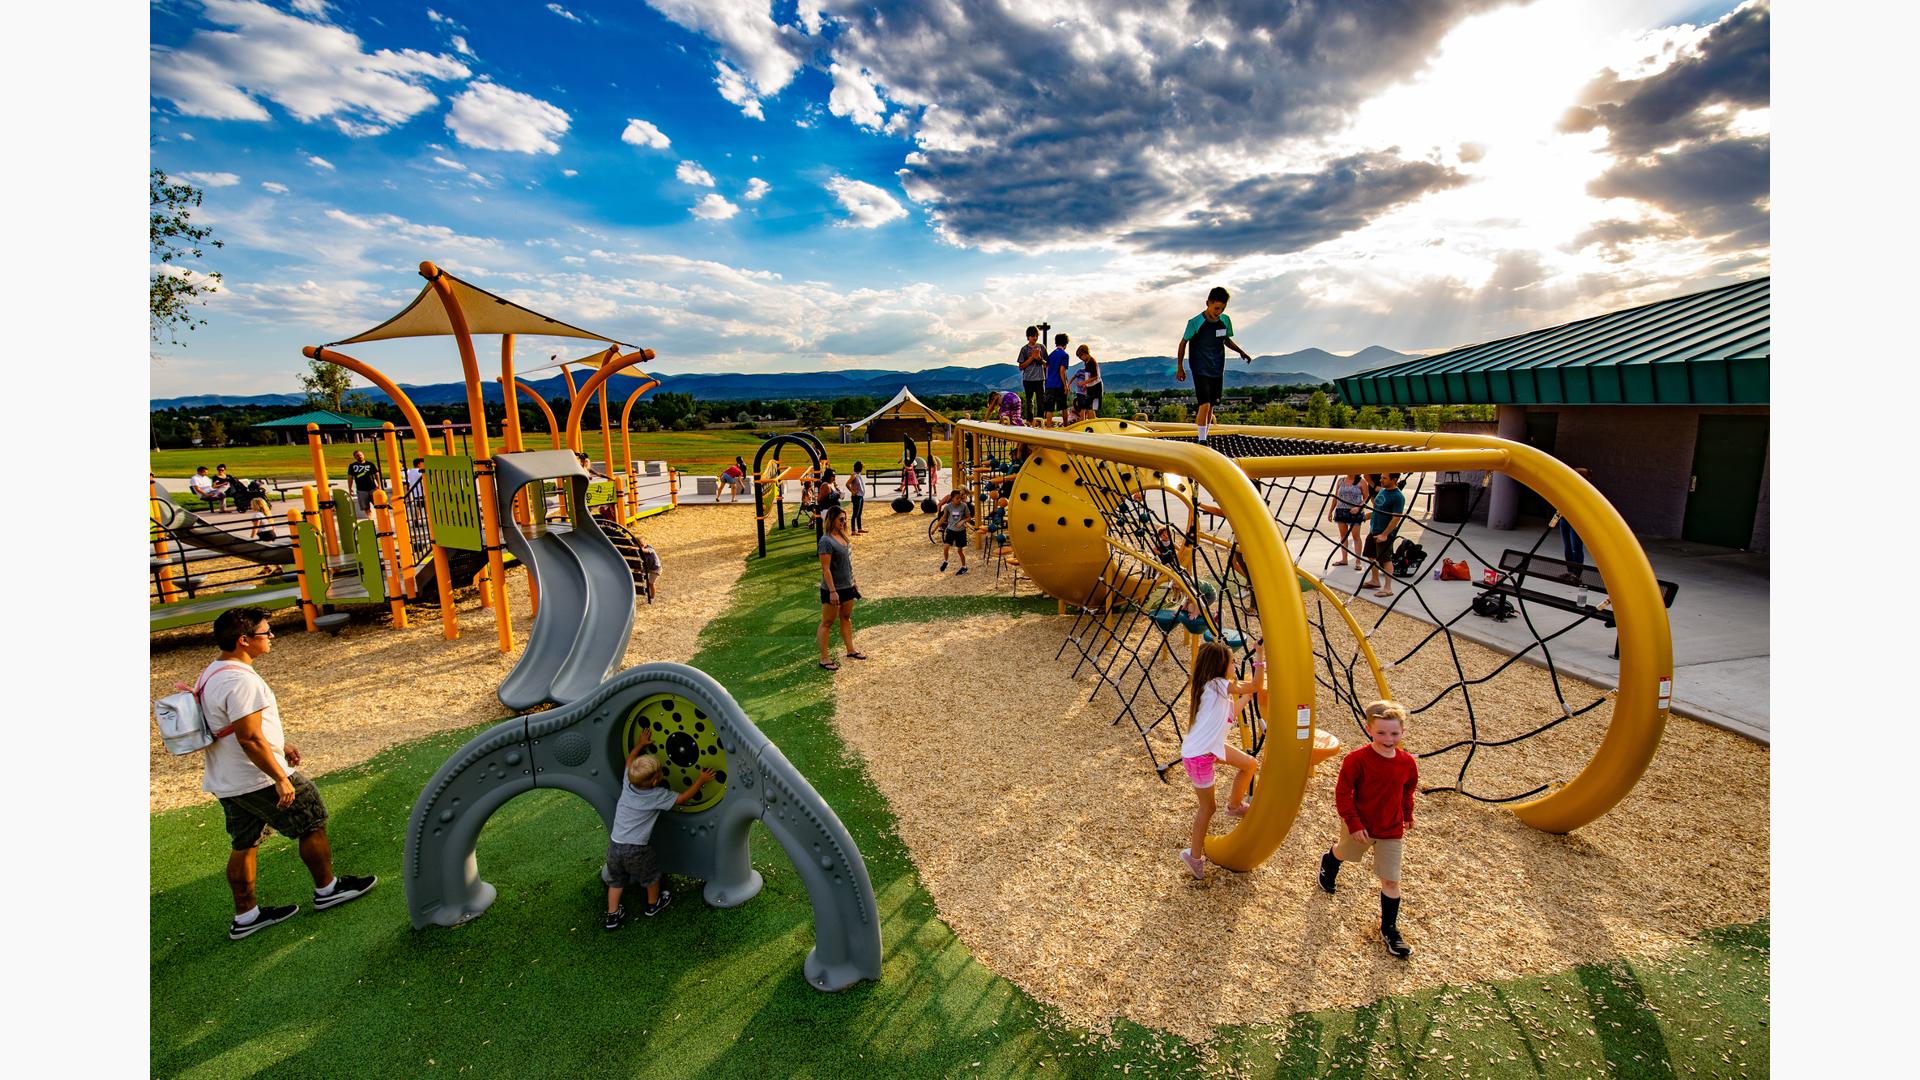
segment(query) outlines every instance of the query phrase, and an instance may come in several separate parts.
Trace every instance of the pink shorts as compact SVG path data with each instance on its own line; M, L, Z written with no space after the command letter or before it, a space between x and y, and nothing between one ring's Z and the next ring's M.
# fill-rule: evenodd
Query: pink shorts
M1183 757L1182 762L1195 788L1206 789L1214 786L1215 778L1215 762L1225 760L1215 755L1210 754L1194 757Z

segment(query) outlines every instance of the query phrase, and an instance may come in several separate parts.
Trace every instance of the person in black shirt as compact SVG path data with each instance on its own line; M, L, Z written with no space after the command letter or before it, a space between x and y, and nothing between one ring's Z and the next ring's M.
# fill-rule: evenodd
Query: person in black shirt
M347 467L347 474L351 483L356 506L360 517L370 516L373 496L376 489L379 470L376 464L368 461L363 451L356 450L353 454L353 461Z

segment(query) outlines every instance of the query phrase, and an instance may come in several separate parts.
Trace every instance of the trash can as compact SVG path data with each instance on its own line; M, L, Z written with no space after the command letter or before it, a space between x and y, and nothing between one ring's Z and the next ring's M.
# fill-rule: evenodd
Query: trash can
M1464 523L1468 521L1471 485L1461 480L1439 482L1434 487L1433 516L1435 521L1445 523Z

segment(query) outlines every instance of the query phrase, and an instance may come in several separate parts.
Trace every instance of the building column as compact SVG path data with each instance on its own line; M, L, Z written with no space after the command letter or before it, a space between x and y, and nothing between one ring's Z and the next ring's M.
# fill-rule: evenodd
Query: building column
M1520 498L1520 484L1508 474L1497 472L1492 477L1488 515L1488 527L1497 530L1509 530L1515 527L1518 515ZM1497 437L1517 442L1526 442L1526 411L1524 406L1502 404L1497 407Z

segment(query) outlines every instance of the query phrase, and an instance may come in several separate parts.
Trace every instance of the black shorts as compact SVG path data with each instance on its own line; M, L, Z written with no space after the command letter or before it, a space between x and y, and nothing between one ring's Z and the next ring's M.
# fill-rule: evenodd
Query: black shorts
M1363 549L1364 557L1383 564L1391 561L1392 551L1394 540L1391 535L1370 535L1366 539Z
M655 853L651 845L632 845L610 841L606 856L606 873L603 878L609 886L621 888L643 887L660 880L661 874Z
M967 543L967 532L965 528L959 529L943 529L943 543L952 546L965 547Z
M244 851L257 847L263 838L267 828L297 840L323 828L329 814L316 786L297 770L288 775L296 791L293 803L285 809L278 807L275 789L272 785L251 792L219 799L225 818L225 825L235 851Z
M1217 376L1207 376L1195 371L1193 375L1198 405L1217 405L1221 399L1224 374Z
M857 588L849 587L838 592L840 604L844 604L860 599L860 594ZM829 599L829 590L823 585L819 590L820 596L820 604L825 605L832 603Z
M1338 523L1351 524L1356 524L1365 520L1365 512L1358 509L1344 509L1336 508L1333 512L1333 520Z
M1098 411L1102 396L1096 392L1091 394L1079 393L1075 395L1073 405L1077 412Z
M1045 411L1060 411L1066 409L1066 397L1064 388L1047 388L1044 392L1042 399L1041 409Z

